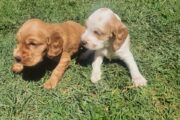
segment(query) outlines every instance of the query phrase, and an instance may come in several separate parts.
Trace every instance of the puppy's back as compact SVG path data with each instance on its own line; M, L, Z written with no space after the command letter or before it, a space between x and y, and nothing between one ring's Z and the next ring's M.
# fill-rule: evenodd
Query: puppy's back
M67 33L68 37L70 34L70 36L74 36L75 37L74 40L77 36L77 38L80 38L82 33L85 31L85 27L81 25L80 24L73 21L67 21L63 23L62 24L63 30L67 30L64 32Z
M63 48L70 52L71 50L73 54L74 53L78 51L80 45L81 37L82 33L85 31L85 27L81 25L80 24L73 21L67 21L63 23L62 22L61 27L63 31L63 35L64 41L65 42L63 47L65 47Z

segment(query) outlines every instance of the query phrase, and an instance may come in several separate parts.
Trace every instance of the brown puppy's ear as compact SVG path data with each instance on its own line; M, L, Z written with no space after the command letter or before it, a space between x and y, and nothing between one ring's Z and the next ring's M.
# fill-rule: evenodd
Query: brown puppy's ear
M116 18L114 18L113 22L113 26L114 30L113 28L113 34L115 38L112 44L112 48L114 52L115 51L119 49L127 37L128 35L128 30L126 26L119 20Z
M59 33L58 32L54 32L50 37L48 41L48 49L47 56L50 58L60 55L63 49L63 40Z

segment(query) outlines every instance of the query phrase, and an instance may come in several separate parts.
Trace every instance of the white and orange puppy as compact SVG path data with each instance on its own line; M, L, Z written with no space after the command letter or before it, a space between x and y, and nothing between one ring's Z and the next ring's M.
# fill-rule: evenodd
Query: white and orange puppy
M86 22L86 29L84 33L83 33L81 37L83 46L90 50L95 50L95 56L92 65L93 71L92 69L91 80L94 84L95 83L101 79L101 65L103 61L104 56L110 59L114 58L118 58L122 60L127 64L128 68L129 68L133 83L136 87L140 86L144 86L147 84L147 80L143 77L139 70L131 52L129 48L130 38L127 27L123 24L120 18L111 10L107 8L100 8L90 15Z

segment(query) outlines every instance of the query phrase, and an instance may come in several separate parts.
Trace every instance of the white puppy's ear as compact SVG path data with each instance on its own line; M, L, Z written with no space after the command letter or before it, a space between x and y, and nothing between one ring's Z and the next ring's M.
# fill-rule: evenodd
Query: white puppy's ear
M118 20L115 16L112 21L113 26L111 27L113 27L112 31L113 29L113 34L115 38L112 44L112 49L115 51L119 49L127 37L128 35L128 30L126 26L119 20Z

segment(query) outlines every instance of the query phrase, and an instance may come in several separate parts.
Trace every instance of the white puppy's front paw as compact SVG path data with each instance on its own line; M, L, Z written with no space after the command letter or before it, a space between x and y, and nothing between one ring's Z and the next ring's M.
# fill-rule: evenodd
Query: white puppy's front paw
M147 80L141 75L138 76L134 77L133 76L132 80L135 87L137 87L146 86L147 84Z
M92 72L91 76L91 80L93 83L97 83L101 78L101 72Z

